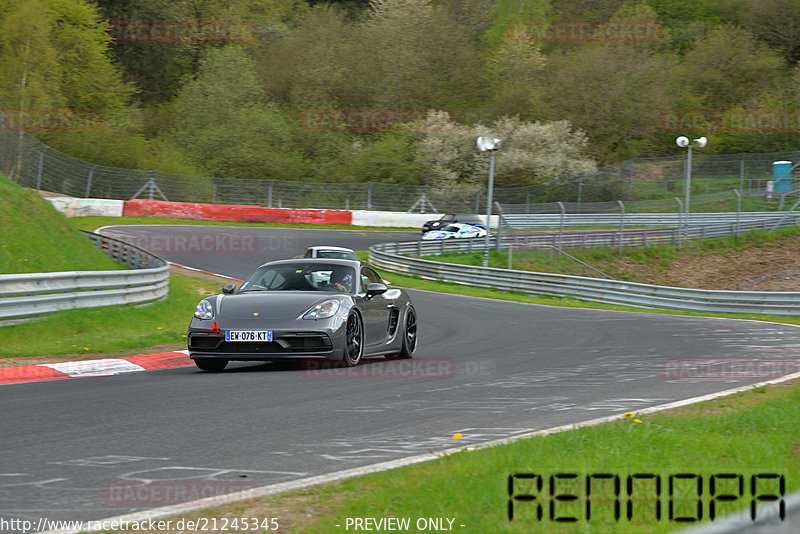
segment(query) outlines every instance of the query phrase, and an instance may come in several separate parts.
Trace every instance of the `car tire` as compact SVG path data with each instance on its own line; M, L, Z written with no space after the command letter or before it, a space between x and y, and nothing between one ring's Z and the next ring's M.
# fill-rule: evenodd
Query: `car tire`
M342 360L345 366L350 367L358 365L362 359L364 348L364 333L361 319L358 313L352 311L347 319L345 330L345 341Z
M223 370L228 364L228 360L215 358L195 358L194 361L196 366L201 370L211 372L219 372Z
M401 346L401 350L397 357L407 359L412 358L417 349L418 333L416 313L413 307L409 306L406 312L405 317Z

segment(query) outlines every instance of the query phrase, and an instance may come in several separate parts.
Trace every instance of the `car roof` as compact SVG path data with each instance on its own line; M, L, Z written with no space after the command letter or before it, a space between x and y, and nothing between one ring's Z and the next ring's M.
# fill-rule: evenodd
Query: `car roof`
M336 251L349 252L353 252L353 250L349 248L344 247L332 246L310 246L305 249L308 250L323 250Z
M349 266L355 268L360 268L361 265L369 265L365 262L360 260L321 258L289 258L291 259L277 260L267 262L259 266L259 268L270 265L275 265L299 263L310 264L324 264Z

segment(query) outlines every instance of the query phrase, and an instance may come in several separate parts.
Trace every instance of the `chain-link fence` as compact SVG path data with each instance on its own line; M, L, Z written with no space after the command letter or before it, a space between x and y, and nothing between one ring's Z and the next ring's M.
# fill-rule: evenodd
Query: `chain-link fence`
M4 129L0 112L0 170L13 180L29 188L70 196L129 200L135 198L225 204L246 204L270 207L433 212L462 212L483 213L486 209L486 188L471 187L431 188L426 186L377 183L327 183L262 179L244 179L182 175L153 170L136 170L96 165L71 156L48 146L26 132ZM638 158L551 183L512 188L494 188L494 199L504 205L509 212L533 213L554 210L555 202L569 203L571 213L603 209L602 203L609 203L608 209L616 209L615 200L663 199L652 202L668 211L673 211L674 197L683 195L686 158L682 156L653 158ZM716 195L729 195L733 188L745 193L761 193L772 178L772 163L777 160L799 161L800 152L765 154L705 155L695 153L692 166L692 186L693 204L707 198L708 209L714 210Z

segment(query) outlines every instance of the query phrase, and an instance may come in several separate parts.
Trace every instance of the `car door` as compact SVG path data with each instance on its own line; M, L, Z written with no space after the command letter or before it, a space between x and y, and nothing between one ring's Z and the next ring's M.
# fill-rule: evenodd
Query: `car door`
M370 283L383 283L382 279L375 271L368 267L362 265L361 274L361 289L360 294L364 295L362 308L365 333L365 343L367 350L375 349L386 343L390 335L389 327L392 313L397 313L394 299L387 298L386 293L374 296L370 299L366 299L366 289Z

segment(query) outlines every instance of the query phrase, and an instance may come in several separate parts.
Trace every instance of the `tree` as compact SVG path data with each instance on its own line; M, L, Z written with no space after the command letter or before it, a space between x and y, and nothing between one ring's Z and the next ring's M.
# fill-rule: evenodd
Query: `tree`
M47 0L33 0L29 2L11 3L7 5L0 20L0 109L14 109L19 110L52 108L65 105L65 99L62 93L62 66L59 61L58 52L51 39L53 29L50 18L46 11Z
M240 178L300 179L309 173L309 167L295 146L298 127L283 114L276 105L268 100L256 78L254 60L240 47L226 47L218 50L210 50L201 65L197 79L187 82L176 100L177 125L172 135L173 139L209 172L217 176Z
M482 185L487 180L489 159L476 148L476 138L490 133L502 140L502 147L497 155L495 185L499 187L511 187L554 182L577 173L595 170L594 161L587 155L588 141L585 133L575 128L567 121L539 122L526 122L516 117L501 117L487 126L480 124L472 126L457 124L451 130L428 133L417 144L418 157L430 166L428 183L436 188L475 187Z
M756 40L749 31L730 25L726 25L713 30L704 38L698 41L693 50L686 55L683 62L683 67L679 73L687 90L701 98L703 104L711 109L726 109L737 104L745 104L765 91L774 88L785 75L782 71L783 63L780 57L765 44Z
M168 101L176 96L183 82L190 76L196 76L204 53L211 48L218 48L234 43L181 37L181 32L186 33L197 21L218 22L231 27L233 37L242 36L238 44L256 47L283 34L304 15L309 7L301 0L205 0L201 2L177 2L166 0L96 0L106 19L111 20L110 31L113 38L113 53L122 66L126 79L137 86L142 103L150 104ZM125 40L126 28L142 27L146 37L149 28L153 28L154 41Z
M723 0L723 10L729 19L751 32L756 37L776 49L780 50L787 62L793 64L800 60L800 0L760 0L756 3L746 0Z
M651 55L647 50L622 44L614 43L603 45L591 45L551 54L541 80L546 116L563 117L587 132L592 142L592 153L604 163L636 156L648 151L657 149L657 140L663 132L660 128L661 113L672 108L670 89L670 72L677 62L670 54Z

